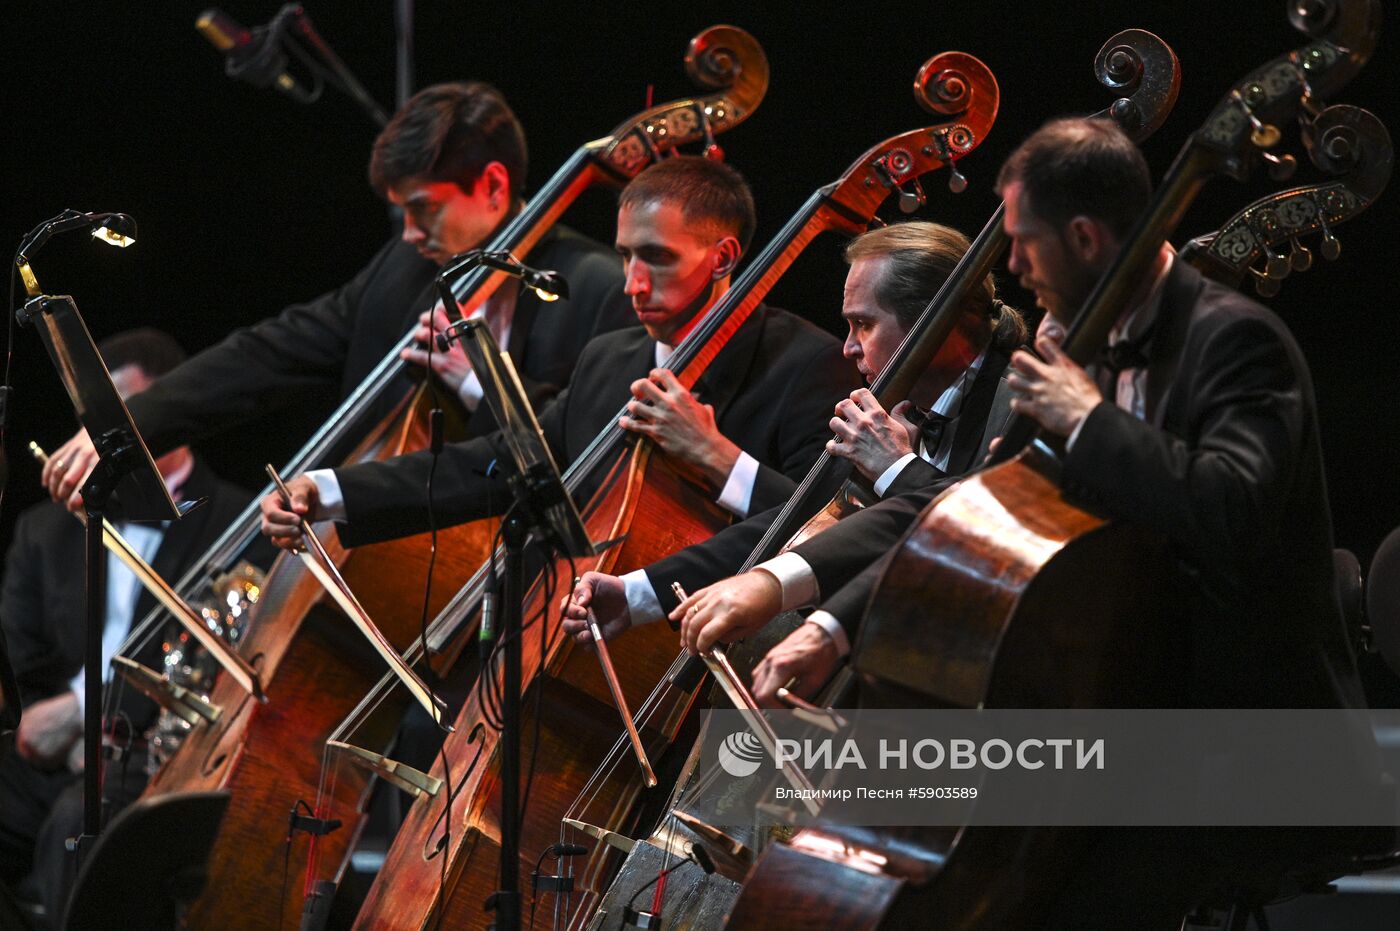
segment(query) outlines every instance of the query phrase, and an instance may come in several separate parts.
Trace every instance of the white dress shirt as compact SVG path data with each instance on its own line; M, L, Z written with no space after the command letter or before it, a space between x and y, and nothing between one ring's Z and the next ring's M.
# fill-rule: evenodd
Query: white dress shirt
M111 681L110 665L129 633L141 590L139 579L114 553L107 552L106 604L102 641L102 667L106 672L104 682ZM132 548L148 563L152 561L160 546L169 523L149 524L122 522L117 525L118 531ZM188 477L193 468L192 456L184 465L165 479L166 487L175 494ZM85 708L85 667L70 682L70 687L77 697L80 712Z

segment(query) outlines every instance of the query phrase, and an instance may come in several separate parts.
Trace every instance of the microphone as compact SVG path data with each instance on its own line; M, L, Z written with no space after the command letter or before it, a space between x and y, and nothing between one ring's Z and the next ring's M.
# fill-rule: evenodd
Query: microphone
M490 251L472 249L452 257L440 272L435 282L447 313L451 316L457 308L456 299L447 282L454 277L479 266L484 266L519 279L524 286L534 291L541 301L550 302L570 298L568 281L557 271L536 269L519 262L507 251ZM461 338L463 330L471 323L471 319L457 319L435 338L439 351L446 352L454 341Z
M228 76L260 88L272 86L299 103L308 104L315 102L316 95L306 90L287 70L287 55L281 47L282 34L286 31L289 16L300 12L294 4L279 12L269 25L248 30L219 8L210 8L200 15L195 24L197 30L225 56L225 71Z

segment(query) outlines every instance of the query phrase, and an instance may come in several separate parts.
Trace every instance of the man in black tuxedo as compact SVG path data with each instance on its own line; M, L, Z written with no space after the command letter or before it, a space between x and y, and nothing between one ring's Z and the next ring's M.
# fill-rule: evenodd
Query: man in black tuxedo
M85 607L82 577L85 543L84 526L56 502L44 502L22 513L6 561L0 615L25 708L13 746L0 751L0 858L5 883L18 883L35 867L25 893L42 898L56 922L69 881L69 856L62 845L81 825L82 718ZM218 478L183 446L159 456L157 466L176 500L206 499L206 503L167 527L117 522L119 530L163 578L176 579L217 537L247 501L246 493ZM170 336L153 330L136 330L109 338L99 348L123 396L137 392L184 361L183 352ZM147 781L140 749L146 729L154 722L155 706L128 687L123 689L111 730L118 740L130 742L138 751L107 767L103 793L116 809L138 796ZM113 656L132 626L157 604L115 556L109 556L107 614L103 640L104 656ZM160 639L153 635L133 658L147 666L161 669Z
M1045 331L1036 342L1041 359L1020 352L1012 359L1012 407L1067 443L1062 481L1065 491L1104 513L1145 524L1167 536L1180 567L1198 590L1186 634L1191 668L1183 670L1186 703L1200 707L1361 707L1364 703L1339 612L1332 563L1331 527L1311 383L1305 361L1285 326L1267 310L1232 290L1204 279L1164 246L1109 337L1113 350L1089 373L1069 360ZM1009 267L1049 313L1047 327L1067 322L1114 259L1151 193L1147 169L1135 147L1119 133L1093 121L1052 122L1028 140L1003 168L1000 185L1007 204L1005 228L1013 240ZM836 596L835 612L797 631L755 670L755 691L767 699L794 674L814 689L838 661L839 645L818 635L835 625L852 636L877 569L867 571L853 591ZM798 571L782 578L780 606L820 603L838 591Z
M698 158L677 157L646 169L625 188L620 202L617 243L627 274L626 289L641 327L604 334L584 348L574 382L540 413L540 425L558 464L571 463L626 404L620 426L648 437L724 509L741 518L784 501L823 448L827 414L858 382L836 339L789 313L760 305L734 334L690 393L664 365L673 349L721 297L755 226L752 198L743 179L728 166ZM430 452L420 452L384 462L310 473L291 481L292 510L275 494L263 500L263 531L282 546L298 541L303 518L342 520L341 539L353 546L428 529L427 476L433 464ZM500 513L512 498L502 479L485 475L489 463L511 461L499 434L446 446L435 474L433 503L439 527ZM585 486L575 494L581 505L593 490Z
M417 93L387 125L375 142L368 171L374 190L404 211L402 236L387 243L354 278L337 289L232 335L188 361L130 402L130 410L153 452L160 452L276 410L316 388L319 396L347 397L415 324L419 345L447 324L433 282L443 263L456 253L487 244L522 207L527 161L524 132L499 91L475 82L434 85ZM604 246L557 226L526 257L533 267L558 271L568 281L571 297L548 303L510 279L479 310L503 347L510 350L528 391L537 403L554 395L568 382L580 350L592 336L634 322L624 297L618 260ZM432 355L431 362L450 405L458 407L468 436L483 435L496 427L460 345ZM56 452L41 478L53 497L77 510L82 499L77 491L97 459L90 440L82 430ZM370 418L384 415L412 389L411 367L381 394ZM401 357L419 367L429 360L425 349L408 348Z
M945 346L905 400L886 413L869 390L861 388L837 404L826 449L860 473L880 498L896 499L966 470L986 451L986 437L997 432L1010 410L993 406L1011 352L1025 340L1026 330L1018 312L997 300L990 275L967 299L966 313ZM869 384L882 371L929 302L966 252L969 241L954 229L927 222L911 222L878 228L852 240L844 253L850 268L843 297L843 317L850 328L843 349ZM715 536L622 577L587 572L565 604L565 629L583 642L591 641L586 619L591 612L608 638L636 624L653 622L672 612L679 601L670 590L673 581L692 591L736 572L783 509L778 506L724 529Z

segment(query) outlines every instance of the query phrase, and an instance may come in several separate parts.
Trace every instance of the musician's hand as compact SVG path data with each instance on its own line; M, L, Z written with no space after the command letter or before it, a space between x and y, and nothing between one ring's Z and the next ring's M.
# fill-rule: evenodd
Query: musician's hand
M600 626L604 640L611 641L631 627L631 618L624 585L619 577L590 571L584 574L571 593L565 596L561 604L564 631L581 643L591 643L594 639L587 623L590 613Z
M293 551L301 547L304 521L316 520L316 511L319 505L319 493L315 482L303 474L285 482L291 498L290 510L284 503L280 492L274 492L264 497L260 503L262 517L261 532L280 548Z
M766 571L752 570L737 576L726 579L691 594L670 614L671 620L680 622L682 646L693 653L705 652L718 643L729 643L743 638L757 631L782 609L782 591L778 580Z
M49 770L66 765L71 748L81 740L83 723L77 695L72 690L57 696L39 701L25 708L16 736L16 749L21 757L38 768Z
M1027 415L1053 434L1068 437L1103 399L1098 387L1085 370L1071 360L1054 340L1042 335L1037 338L1036 348L1045 361L1041 361L1025 351L1016 351L1011 360L1012 373L1007 377L1007 385L1015 394L1010 406L1015 413Z
M776 698L777 690L793 679L798 679L790 690L800 697L811 698L820 687L830 679L841 661L836 648L829 634L815 623L804 623L771 650L754 669L752 694L761 707L779 708L787 707Z
M895 462L908 453L913 452L919 429L903 416L910 406L906 400L887 413L868 389L861 388L837 404L830 426L835 435L825 447L832 455L847 459L869 480L876 480Z
M701 403L680 384L673 373L665 369L654 369L648 377L633 382L631 388L633 399L627 406L627 414L620 418L619 425L625 429L648 436L663 450L699 475L701 479L717 490L723 487L741 451L717 429L713 406Z
M462 385L473 369L459 339L452 342L446 351L442 351L434 344L431 356L431 366L442 382L454 395L460 395ZM419 324L414 333L414 344L402 350L399 357L412 364L425 367L429 365L428 343L447 328L449 322L442 305L438 302L433 309L420 315Z
M73 437L51 454L41 473L41 482L53 499L74 512L82 512L83 502L80 490L100 458L85 429L80 428Z

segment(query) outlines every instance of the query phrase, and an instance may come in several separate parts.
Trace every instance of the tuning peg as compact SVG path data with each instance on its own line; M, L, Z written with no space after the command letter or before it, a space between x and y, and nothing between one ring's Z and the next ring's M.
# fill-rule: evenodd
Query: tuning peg
M1289 257L1289 264L1294 271L1305 272L1311 267L1313 259L1311 251L1302 245L1295 236L1291 241L1291 247Z
M956 161L946 133L934 135L933 141L940 158L947 163L950 172L948 185L951 192L957 194L964 192L967 188L969 183L967 178L957 168Z
M1257 293L1264 297L1274 297L1281 291L1281 282L1277 279L1271 277L1255 268L1249 268L1250 272L1254 277L1254 283Z
M1276 145L1281 139L1281 132L1276 126L1264 123L1254 115L1250 102L1237 89L1232 95L1241 107L1252 126L1251 141L1257 148L1268 149ZM1262 95L1262 90L1255 88L1251 88L1251 94L1257 93Z
M1271 179L1277 181L1284 181L1292 177L1297 167L1297 159L1289 153L1279 157L1268 152L1262 152L1262 156L1269 166L1267 170Z
M950 161L949 166L950 172L948 185L951 192L957 194L964 192L967 189L969 182L965 175L958 171L955 161Z
M900 211L907 214L912 214L926 203L927 198L917 178L912 178L906 186L900 188L898 202Z
M706 113L701 112L701 122L705 137L705 146L703 150L703 156L710 160L723 161L725 157L724 150L716 143L710 119Z
M1281 140L1281 131L1275 126L1263 123L1250 113L1249 117L1253 127L1251 135L1251 142L1256 146L1262 149L1271 148Z
M1289 260L1272 251L1266 244L1263 248L1266 258L1264 273L1268 278L1279 281L1287 277L1291 269Z
M1329 261L1334 261L1339 257L1341 249L1340 241L1335 237L1327 223L1323 211L1319 208L1318 219L1324 233L1324 237L1320 245L1320 250L1324 258Z

